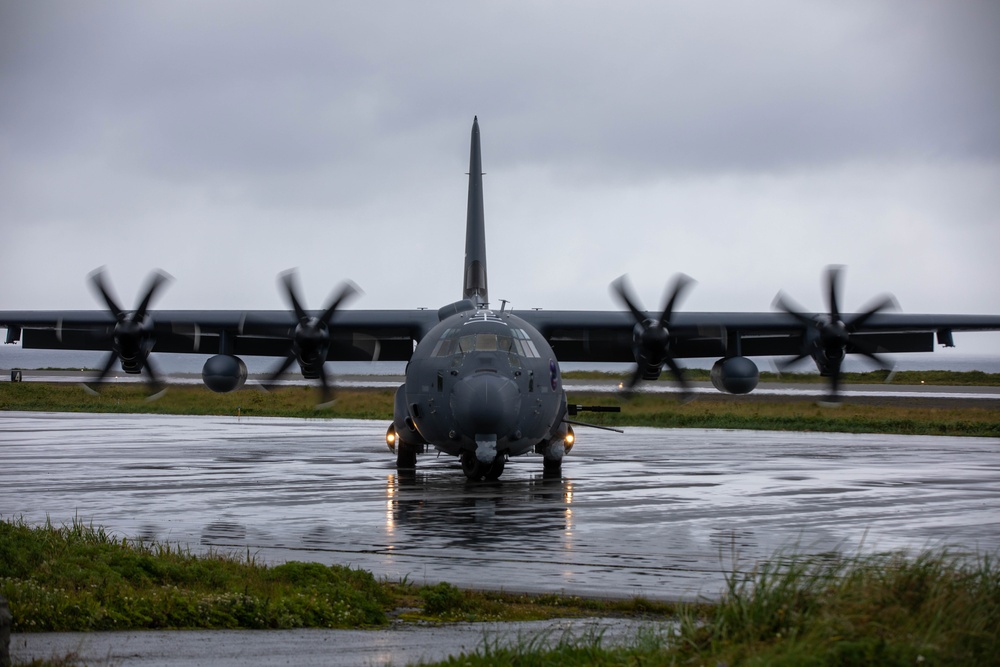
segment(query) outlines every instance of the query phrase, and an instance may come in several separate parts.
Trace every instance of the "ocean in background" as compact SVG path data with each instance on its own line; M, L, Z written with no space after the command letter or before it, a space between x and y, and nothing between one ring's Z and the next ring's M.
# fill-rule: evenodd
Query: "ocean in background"
M56 368L61 369L95 369L101 367L106 357L104 352L83 351L22 349L19 344L7 345L0 343L0 370ZM929 353L898 354L891 358L896 370L912 370L981 371L989 373L1000 373L1000 355L962 354L956 350L948 349ZM405 362L329 362L327 366L334 374L351 375L401 375L405 369ZM192 373L199 374L209 355L154 353L157 370L166 374ZM625 372L631 370L632 364L561 363L562 371L585 370L599 370L611 372ZM274 369L279 361L276 357L243 357L250 374L267 373ZM873 370L877 368L863 357L849 357L845 364L845 370L852 372ZM715 358L681 360L681 365L691 368L711 368ZM752 358L762 371L774 371L774 358ZM815 365L804 360L791 370L798 372L816 372Z

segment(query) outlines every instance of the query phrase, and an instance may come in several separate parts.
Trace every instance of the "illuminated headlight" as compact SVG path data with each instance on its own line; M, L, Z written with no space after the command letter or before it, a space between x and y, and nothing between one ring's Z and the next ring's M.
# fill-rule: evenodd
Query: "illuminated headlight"
M569 453L573 446L575 442L575 433L571 426L567 426L567 430L566 434L564 438L564 443L565 453Z
M395 429L394 424L390 424L386 432L386 436L385 437L387 446L391 452L395 453L398 436Z

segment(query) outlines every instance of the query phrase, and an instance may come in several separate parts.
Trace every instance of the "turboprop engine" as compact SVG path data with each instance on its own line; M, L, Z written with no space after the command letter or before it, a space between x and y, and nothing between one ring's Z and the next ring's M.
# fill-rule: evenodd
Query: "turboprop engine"
M739 394L745 394L751 392L757 385L759 378L759 372L757 366L749 359L741 355L717 360L711 369L711 380L716 389L724 393Z

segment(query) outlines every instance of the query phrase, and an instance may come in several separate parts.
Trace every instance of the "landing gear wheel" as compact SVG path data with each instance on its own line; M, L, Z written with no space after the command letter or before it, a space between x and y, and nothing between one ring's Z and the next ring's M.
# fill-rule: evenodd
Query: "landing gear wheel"
M476 481L481 479L485 473L485 465L479 461L474 452L470 452L466 451L461 453L460 458L463 472L470 481Z
M397 456L396 467L399 469L414 469L416 466L417 450L414 446L399 442L396 449Z
M485 473L485 479L492 481L497 481L503 472L505 467L505 459L503 455L497 455L493 462Z
M486 463L479 461L474 452L463 452L460 456L463 472L470 481L477 481L483 479L484 477L488 480L497 480L501 475L505 466L505 460L503 455L496 456L492 462Z
M561 478L562 474L561 471L562 459L555 459L543 458L543 478Z

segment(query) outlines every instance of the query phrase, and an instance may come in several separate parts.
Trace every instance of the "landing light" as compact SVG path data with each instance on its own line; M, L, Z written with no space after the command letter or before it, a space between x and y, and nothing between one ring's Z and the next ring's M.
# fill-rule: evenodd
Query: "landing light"
M567 430L566 434L564 438L564 443L565 453L569 453L573 446L575 442L575 434L571 426L567 426Z
M398 437L395 429L394 424L390 424L387 430L385 435L386 443L391 452L395 453L395 450Z

